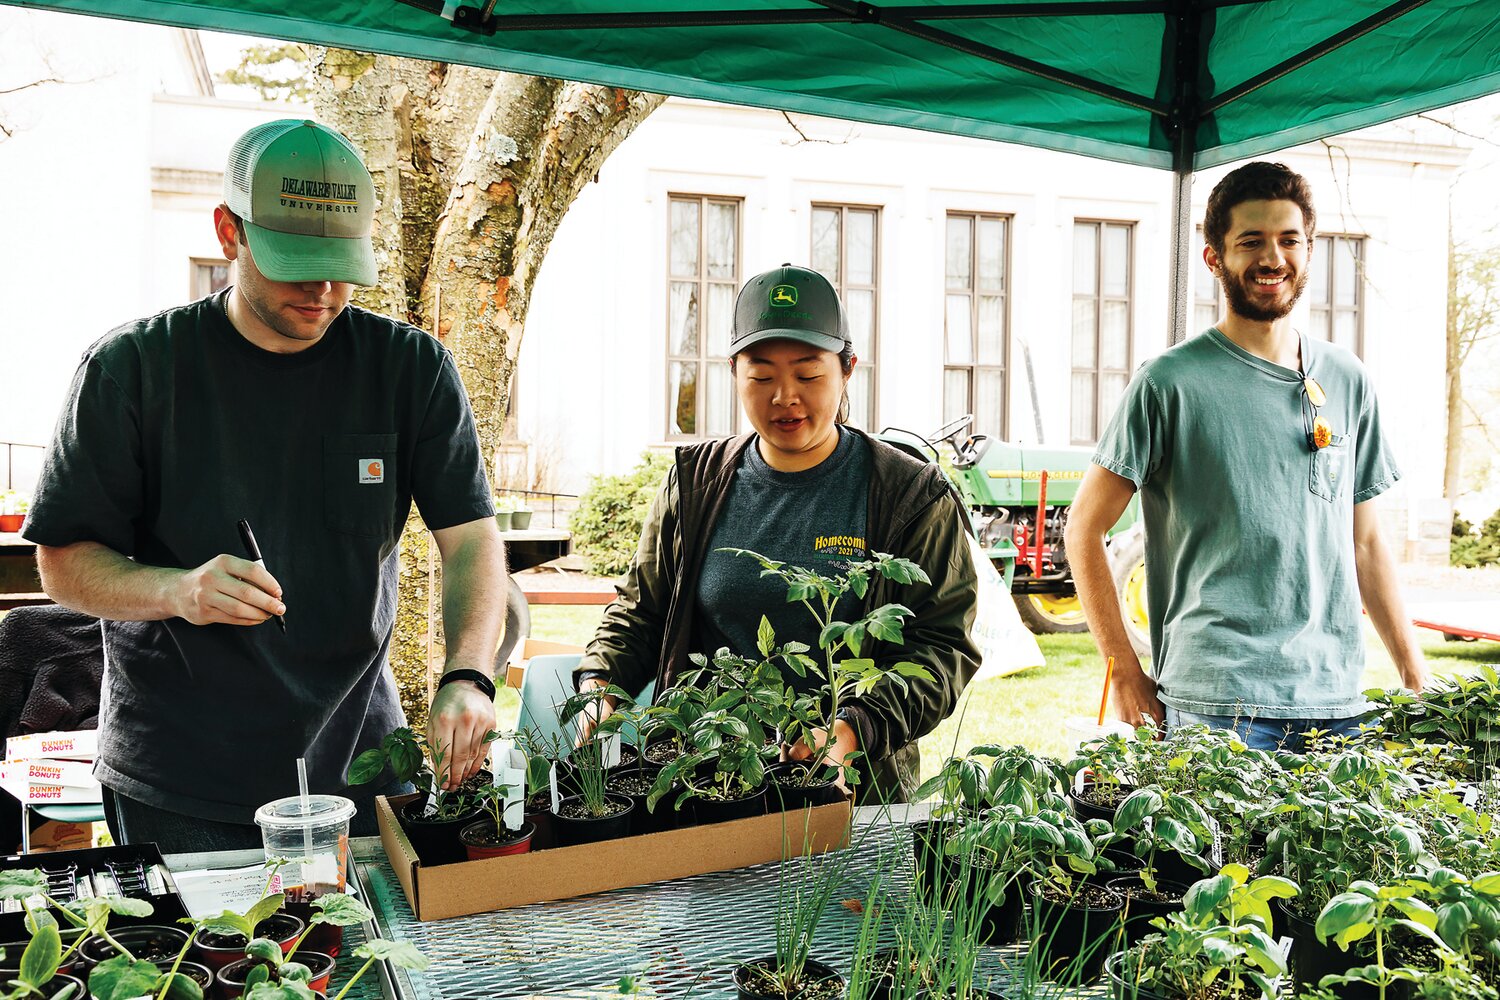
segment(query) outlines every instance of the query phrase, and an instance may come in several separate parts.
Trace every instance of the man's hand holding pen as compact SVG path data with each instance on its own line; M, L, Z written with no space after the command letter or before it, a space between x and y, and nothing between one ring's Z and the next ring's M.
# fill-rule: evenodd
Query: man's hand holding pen
M169 602L178 616L195 625L215 623L248 626L261 624L274 615L285 614L281 585L261 564L222 553L197 568L183 571L172 579Z

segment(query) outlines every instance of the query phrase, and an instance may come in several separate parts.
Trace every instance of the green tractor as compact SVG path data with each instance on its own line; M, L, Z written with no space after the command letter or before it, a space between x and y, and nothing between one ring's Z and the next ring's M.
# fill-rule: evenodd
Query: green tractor
M1091 448L1022 446L967 432L973 421L970 414L950 422L927 437L888 428L881 436L892 441L899 435L944 465L968 506L979 543L1005 575L1022 620L1033 633L1085 632L1087 625L1062 542L1068 511L1091 459ZM1146 601L1143 528L1136 496L1109 534L1107 550L1129 637L1138 655L1150 655L1150 640ZM939 455L938 444L946 442L952 455Z

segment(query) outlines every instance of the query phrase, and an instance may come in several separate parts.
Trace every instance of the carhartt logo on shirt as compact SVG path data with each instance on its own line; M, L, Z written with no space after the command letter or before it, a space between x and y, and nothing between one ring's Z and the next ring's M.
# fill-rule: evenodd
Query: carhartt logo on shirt
M382 483L384 476L383 460L378 459L360 459L359 483Z

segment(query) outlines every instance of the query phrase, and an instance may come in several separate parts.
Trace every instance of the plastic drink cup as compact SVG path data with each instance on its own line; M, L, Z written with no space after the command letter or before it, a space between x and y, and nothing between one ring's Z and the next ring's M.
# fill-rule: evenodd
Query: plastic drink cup
M325 894L344 891L347 880L349 825L356 809L352 801L341 796L315 794L307 796L307 809L304 813L303 798L295 795L269 802L257 810L255 820L262 830L266 858L292 859L300 862L281 869L281 888L287 895L288 911L306 920L311 916L313 900ZM312 950L337 955L342 936L341 929L330 925L320 925L308 938L307 944Z
M1094 716L1072 716L1065 719L1063 727L1065 740L1069 748L1075 751L1083 743L1112 734L1119 734L1129 739L1134 737L1134 729L1123 721L1108 719L1101 725Z

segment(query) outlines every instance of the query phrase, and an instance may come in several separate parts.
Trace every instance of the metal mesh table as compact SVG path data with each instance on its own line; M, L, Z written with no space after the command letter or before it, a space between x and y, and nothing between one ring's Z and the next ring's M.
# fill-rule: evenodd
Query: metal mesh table
M432 960L427 971L415 974L394 970L396 1000L502 1000L532 997L579 998L615 994L622 976L639 976L641 992L658 997L734 997L730 973L736 964L774 952L779 867L776 863L440 921L417 922L378 840L356 841L353 852L382 936L411 941ZM832 856L845 866L843 881L819 924L812 955L847 974L861 919L844 901L864 899L872 876L879 872L896 898L903 897L912 871L911 836L907 826L856 826L855 847ZM1025 954L1024 947L982 949L976 981L998 991L1014 977ZM1105 995L1106 989L1069 990L1069 996ZM817 858L788 861L794 868L822 862Z

